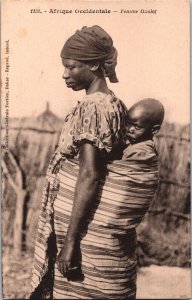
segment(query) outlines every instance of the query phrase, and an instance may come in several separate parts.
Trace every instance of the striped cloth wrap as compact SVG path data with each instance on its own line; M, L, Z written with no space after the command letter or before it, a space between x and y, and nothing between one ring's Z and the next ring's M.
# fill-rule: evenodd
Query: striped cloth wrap
M34 259L32 282L32 300L39 292L43 300L51 297L58 299L135 299L136 291L136 270L137 266L136 255L136 233L135 229L139 224L148 210L158 188L158 161L154 143L151 142L143 145L135 145L124 152L124 159L110 162L104 167L99 186L97 196L89 213L85 228L81 234L80 251L76 250L84 277L83 281L69 281L58 271L56 258L61 248L64 244L73 204L75 187L79 170L79 160L62 158L57 165L57 172L53 173L53 168L49 170L46 179L47 183L44 189L42 206L39 220Z

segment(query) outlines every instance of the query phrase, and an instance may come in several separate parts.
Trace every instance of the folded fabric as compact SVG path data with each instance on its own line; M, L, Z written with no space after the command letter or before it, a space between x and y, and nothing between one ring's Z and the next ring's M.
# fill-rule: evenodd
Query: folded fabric
M128 236L129 232L132 232L141 221L148 210L158 186L158 170L157 155L152 141L146 148L145 155L140 155L135 151L138 146L130 148L125 160L114 161L107 164L104 168L100 182L97 198L94 203L93 209L87 222L87 226L86 231L82 233L82 257L86 252L85 259L85 265L89 249L94 248L97 241L94 240L94 234L99 233L101 237L101 241L104 241L107 235L108 247L112 249L114 247L117 252L118 247L122 247L119 243L120 238ZM78 159L61 159L58 171L58 176L52 175L51 170L47 179L47 184L44 191L43 202L39 222L35 251L32 284L32 289L33 293L37 289L46 273L50 272L50 261L55 262L56 257L50 253L49 246L50 237L54 232L54 202L59 192L59 199L63 197L65 205L61 214L63 220L66 220L64 228L67 228L71 213L76 182L79 170L79 163ZM95 266L95 270L99 268L105 268L111 261L107 262L111 254L108 248L108 254L102 257L102 265L100 260L93 258L96 252L92 250L90 259L92 264L100 264ZM126 268L126 272L136 271L136 265L131 264L130 268ZM118 257L113 258L114 263L116 258L118 264ZM129 279L128 272L127 274L127 280ZM61 234L66 234L66 231ZM124 258L126 261L126 254Z

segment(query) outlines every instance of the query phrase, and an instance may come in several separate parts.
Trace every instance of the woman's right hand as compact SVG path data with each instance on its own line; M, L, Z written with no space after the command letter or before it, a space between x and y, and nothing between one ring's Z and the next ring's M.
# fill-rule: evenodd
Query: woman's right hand
M58 266L58 270L62 273L64 277L66 277L68 272L69 272L71 268L75 266L75 261L73 261L75 246L75 242L73 241L66 241L65 244L61 250L58 256L57 260Z
M79 265L79 261L80 257L78 254L80 250L79 242L80 236L94 206L95 200L97 195L99 182L100 178L101 160L99 149L89 143L83 143L80 148L79 160L80 160L79 167L80 165L79 171L78 178L76 183L75 192L72 210L70 218L64 246L59 254L58 259L58 269L65 277L69 269Z

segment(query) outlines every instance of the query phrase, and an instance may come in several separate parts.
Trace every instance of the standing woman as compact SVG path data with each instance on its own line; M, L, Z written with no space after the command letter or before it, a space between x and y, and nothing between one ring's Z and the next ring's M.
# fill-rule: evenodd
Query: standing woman
M111 37L99 26L83 27L67 40L61 52L61 56L64 67L63 77L68 88L72 88L74 91L85 90L86 94L71 112L66 116L60 138L58 147L51 160L46 177L47 183L44 190L42 208L36 242L32 284L33 288L32 299L47 299L49 294L50 299L134 299L136 291L136 265L135 256L131 257L129 242L121 240L117 244L114 230L111 225L106 228L101 225L114 209L114 205L108 198L108 204L103 205L99 195L99 184L104 178L104 166L107 162L120 158L121 152L125 145L124 137L127 114L127 110L125 106L108 87L104 77L108 77L111 82L118 82L115 71L115 67L117 63L117 52L113 45ZM129 241L134 243L134 237Z

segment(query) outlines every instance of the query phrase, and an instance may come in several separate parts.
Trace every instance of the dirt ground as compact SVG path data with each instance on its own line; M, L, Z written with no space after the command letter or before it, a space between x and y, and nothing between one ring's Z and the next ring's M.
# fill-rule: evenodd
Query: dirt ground
M190 299L192 295L191 294L191 289L190 285L191 279L191 274L190 269L186 269L182 268L174 267L151 265L152 266L140 268L138 272L137 287L137 299ZM14 257L10 254L3 258L3 289L4 299L28 299L30 291L30 284L31 274L32 258L31 254L25 253L19 259Z
M191 288L191 270L183 268L175 267L164 266L150 265L152 266L140 268L138 272L137 287L137 299L192 299Z

